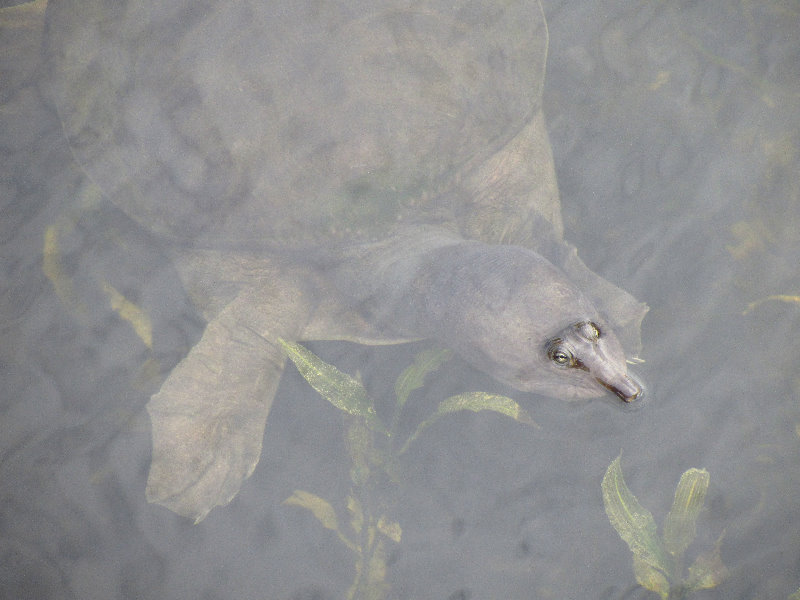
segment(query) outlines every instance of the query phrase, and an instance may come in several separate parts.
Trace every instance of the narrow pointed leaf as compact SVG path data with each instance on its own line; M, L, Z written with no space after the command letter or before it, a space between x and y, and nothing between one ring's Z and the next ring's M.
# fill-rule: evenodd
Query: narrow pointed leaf
M351 526L356 534L360 534L363 526L364 520L362 508L358 500L352 496L348 496L347 507L351 515Z
M356 564L356 578L345 596L347 600L361 599L366 600L385 600L390 590L389 584L385 582L387 568L386 563L386 552L382 541L379 540L366 564L360 559Z
M373 406L364 387L359 381L322 360L300 344L285 341L280 339L281 346L306 380L319 394L333 405L341 410L353 415L363 417L372 428L385 431L378 420Z
M662 571L651 566L644 562L634 555L633 560L633 567L637 583L646 589L657 593L661 596L662 600L667 600L669 596L670 586L668 579Z
M399 544L401 542L402 530L399 524L400 523L387 521L384 516L381 516L378 521L377 526L378 530L384 535Z
M140 307L126 297L115 288L107 282L102 282L102 288L108 298L111 307L119 316L123 320L128 322L138 336L148 349L153 349L153 332L152 321L146 312Z
M385 581L387 572L385 547L383 541L378 541L375 547L370 561L368 565L369 570L367 579L368 585L365 596L366 600L384 600L387 596L390 588L389 584Z
M65 267L59 239L66 223L51 225L45 230L42 258L42 268L45 275L50 281L58 298L77 316L84 319L88 314L88 308L80 298L73 281Z
M656 524L651 513L640 505L638 501L625 484L620 465L621 456L615 459L608 468L602 482L602 491L605 509L611 524L639 561L667 575L669 574L669 566L661 541L658 537Z
M406 368L396 381L395 386L395 392L397 400L397 405L399 409L403 407L407 400L411 392L423 386L425 377L430 373L435 371L452 356L452 352L446 349L432 349L421 352L415 356L413 364Z
M696 534L696 521L704 502L709 483L709 473L704 469L692 468L683 473L676 489L673 504L666 518L664 525L664 543L666 550L676 557L680 557L693 540Z
M796 295L787 295L782 294L778 295L773 295L762 298L748 304L747 308L742 312L743 316L747 314L763 303L770 301L778 301L782 302L800 304L800 296Z
M691 591L713 588L720 584L728 576L728 571L721 560L720 552L721 542L724 536L724 531L718 539L713 549L700 554L689 569L689 577L686 583L687 588ZM791 596L789 600L794 600Z
M351 479L354 485L361 486L368 480L372 467L383 465L385 459L383 450L374 440L374 432L367 421L362 419L350 419L345 436L345 444L351 460Z
M283 504L300 506L312 512L317 519L325 528L338 531L338 520L334 508L324 499L312 493L301 490L295 490L292 495L283 502Z
M465 410L476 412L488 410L503 414L521 422L530 424L534 423L529 414L514 400L505 396L479 392L470 392L447 398L438 405L437 415L443 415Z
M520 422L533 425L538 427L527 412L515 401L508 397L482 392L470 392L447 398L440 403L436 412L420 424L404 445L399 454L404 453L415 439L427 428L445 415L465 410L476 412L487 410L497 412L510 417Z

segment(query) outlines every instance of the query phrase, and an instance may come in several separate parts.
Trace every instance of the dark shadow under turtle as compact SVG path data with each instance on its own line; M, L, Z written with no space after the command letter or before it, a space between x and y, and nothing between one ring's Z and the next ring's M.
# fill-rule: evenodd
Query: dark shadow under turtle
M147 498L198 521L234 497L259 460L265 423L286 361L276 340L349 340L367 344L385 344L434 337L479 368L517 389L568 399L600 396L610 390L626 402L636 399L642 390L627 374L623 345L632 356L638 351L640 323L648 307L590 271L564 241L558 192L541 104L548 34L539 1L446 3L442 2L236 2L61 0L48 6L49 87L76 159L112 202L165 243L188 291L208 322L202 338L173 370L148 405L153 427L153 450Z

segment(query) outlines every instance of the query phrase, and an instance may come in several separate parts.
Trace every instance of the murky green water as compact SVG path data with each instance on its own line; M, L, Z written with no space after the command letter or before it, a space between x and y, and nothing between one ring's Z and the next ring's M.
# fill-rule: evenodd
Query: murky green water
M681 473L692 467L708 469L710 485L689 560L724 534L720 554L730 576L719 588L696 593L697 598L785 599L800 586L800 384L797 377L800 281L800 12L794 3L546 2L550 41L545 101L568 238L591 268L651 305L643 328L644 364L632 368L647 383L647 399L636 410L623 410L611 399L570 404L514 393L455 359L408 401L401 426L410 432L443 398L470 389L498 391L518 399L540 427L536 429L496 415L465 413L437 422L411 446L401 482L381 489L387 514L402 527L402 543L388 546L386 579L395 598L657 598L636 586L629 551L606 519L600 485L607 467L621 451L626 484L661 524ZM143 407L163 376L200 335L203 324L174 280L174 273L148 237L117 220L76 221L61 239L62 267L73 282L76 304L68 308L57 297L43 270L46 231L77 198L92 201L92 187L74 170L58 122L35 85L40 78L37 30L27 25L3 29L1 137L2 236L0 482L0 590L13 598L341 598L353 580L354 556L302 508L281 504L297 488L325 497L344 516L351 483L343 418L293 371L284 378L267 425L261 462L236 499L197 525L144 501L151 437ZM358 371L381 411L391 408L394 380L425 344L375 349L349 344L315 343L311 349L351 375ZM152 350L96 287L104 279L134 300L153 320ZM748 305L773 294L791 297L763 302L747 312Z

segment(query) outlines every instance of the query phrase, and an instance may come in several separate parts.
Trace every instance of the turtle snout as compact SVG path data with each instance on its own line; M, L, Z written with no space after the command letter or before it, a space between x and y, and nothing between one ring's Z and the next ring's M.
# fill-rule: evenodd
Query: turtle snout
M618 396L624 402L629 403L639 399L643 394L643 389L639 383L626 374L612 381L605 381L597 377L599 383Z

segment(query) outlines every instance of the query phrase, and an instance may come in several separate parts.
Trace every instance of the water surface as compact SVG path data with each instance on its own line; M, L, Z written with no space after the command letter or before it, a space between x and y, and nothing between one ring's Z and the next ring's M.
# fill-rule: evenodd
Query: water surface
M518 398L540 426L538 430L498 416L467 413L440 422L414 444L402 487L390 488L391 515L403 527L403 540L389 552L387 579L396 598L655 598L635 585L629 552L607 521L599 488L605 469L621 451L628 486L661 523L680 474L690 467L706 467L712 481L691 554L708 547L725 531L720 554L731 575L721 586L696 597L784 599L800 586L800 411L797 366L800 304L774 299L744 314L750 303L774 294L800 295L797 268L800 251L800 12L792 2L552 2L544 4L551 36L545 101L568 238L594 270L651 305L643 330L644 364L634 368L647 384L647 400L636 410L622 410L613 399L574 403L517 394L454 360L408 405L408 427L428 414L439 399L469 389L496 390ZM342 598L353 577L353 556L305 510L281 504L297 488L327 497L341 512L351 484L340 413L319 397L289 368L268 421L261 462L236 499L197 525L144 501L150 441L144 406L163 373L185 353L202 331L202 322L174 280L174 273L147 236L118 221L77 221L59 252L86 312L59 301L43 269L46 231L77 198L86 200L93 190L73 164L57 120L39 90L38 30L28 25L3 28L1 138L2 234L0 488L0 596L19 598ZM366 386L385 408L391 401L394 379L425 344L379 349L319 342L311 349L344 370L361 374ZM94 288L108 276L153 316L154 343L151 351ZM125 250L101 234L114 226Z

